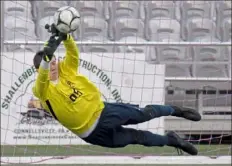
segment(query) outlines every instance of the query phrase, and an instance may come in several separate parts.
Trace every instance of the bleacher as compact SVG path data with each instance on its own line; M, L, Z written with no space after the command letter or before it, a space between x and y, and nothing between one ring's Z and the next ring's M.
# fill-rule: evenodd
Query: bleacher
M165 42L231 42L231 1L5 1L4 4L5 11L4 16L4 40L43 41L48 38L48 34L44 27L46 23L52 23L54 12L59 8L65 5L73 6L78 9L81 15L81 25L78 31L73 34L77 41L93 41L104 42L111 41L134 42L150 42L154 41ZM200 124L191 127L190 124L183 126L179 126L179 119L171 118L167 118L167 129L181 130L186 133L191 128L192 131L209 133L212 132L211 124L214 123L220 126L224 125L225 132L230 132L232 127L227 125L231 119L225 117L225 112L231 114L231 46L160 46L95 46L88 45L79 47L81 52L116 52L123 53L132 52L137 53L145 52L147 63L162 63L166 64L166 77L180 78L180 81L167 80L166 104L175 104L198 108L204 115L204 125ZM23 48L19 45L5 46L5 51L37 51L39 46L31 45L27 45ZM226 81L216 81L223 78ZM215 129L215 133L222 132ZM212 82L207 79L213 78Z

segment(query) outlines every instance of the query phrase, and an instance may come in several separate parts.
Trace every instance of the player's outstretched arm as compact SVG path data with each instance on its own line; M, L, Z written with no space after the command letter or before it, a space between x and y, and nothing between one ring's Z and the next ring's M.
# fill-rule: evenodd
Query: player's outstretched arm
M47 91L49 84L49 79L48 74L49 76L49 63L44 60L42 60L38 71L38 75L36 79L35 84L33 88L33 94L41 100L45 101L47 96Z
M79 60L79 50L76 44L74 39L73 38L70 34L67 34L65 41L64 39L63 42L66 50L66 54L63 62L62 63L64 64L62 64L65 69L65 70L69 72L69 74L74 74L74 76L77 72Z
M41 100L45 101L47 98L47 92L49 84L49 64L53 57L55 51L59 45L61 41L60 39L55 40L55 36L53 36L48 40L49 41L45 43L44 50L37 53L37 54L41 54L42 60L39 67L38 71L38 75L33 88L33 94Z

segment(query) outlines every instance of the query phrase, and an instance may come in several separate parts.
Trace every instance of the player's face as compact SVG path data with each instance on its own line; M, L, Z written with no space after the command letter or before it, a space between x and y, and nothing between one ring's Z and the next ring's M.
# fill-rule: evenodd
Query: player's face
M50 62L50 80L53 81L57 80L58 78L58 64L57 64L55 56L54 56L52 60Z

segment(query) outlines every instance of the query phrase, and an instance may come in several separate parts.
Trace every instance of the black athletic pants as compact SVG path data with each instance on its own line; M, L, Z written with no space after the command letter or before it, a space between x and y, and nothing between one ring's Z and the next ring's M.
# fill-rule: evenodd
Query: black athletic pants
M100 117L98 125L95 129L88 137L83 139L88 143L105 147L117 148L118 147L124 147L130 144L138 144L146 146L162 146L167 145L168 139L164 134L164 136L149 132L149 131L138 130L130 128L124 127L122 125L136 124L148 121L152 119L164 116L169 116L174 110L171 106L157 105L149 105L144 108L140 108L137 106L129 104L117 103L105 103L105 107Z

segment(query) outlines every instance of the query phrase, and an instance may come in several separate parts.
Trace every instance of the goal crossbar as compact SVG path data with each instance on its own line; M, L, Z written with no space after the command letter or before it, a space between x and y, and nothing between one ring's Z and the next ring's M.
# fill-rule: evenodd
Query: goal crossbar
M82 156L60 157L56 157L43 156L39 157L2 157L1 160L1 164L5 165L17 163L18 164L34 164L32 165L45 164L57 165L66 164L89 164L87 165L94 164L121 164L125 165L130 164L145 164L149 165L160 164L166 164L164 165L171 164L178 164L185 165L189 164L193 165L208 164L231 164L231 156L197 156L145 156L147 157L135 156L132 157L128 156Z

